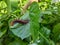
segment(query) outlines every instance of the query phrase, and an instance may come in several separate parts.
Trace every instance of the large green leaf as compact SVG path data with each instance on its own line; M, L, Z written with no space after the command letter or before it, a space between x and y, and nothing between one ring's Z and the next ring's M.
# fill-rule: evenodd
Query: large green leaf
M60 40L60 23L59 23L55 25L53 29L54 39L56 41Z
M30 23L28 23L24 25L16 24L14 26L10 26L11 30L14 34L22 39L26 38L30 36ZM29 19L29 13L27 12L19 19L21 20L25 20Z
M30 7L29 10L30 22L30 26L31 24L30 29L32 36L34 42L36 40L38 36L39 24L40 11L39 6L37 2L33 2Z
M30 23L23 25L16 28L12 27L14 28L11 28L11 30L14 34L15 35L21 38L22 39L26 38L30 36L30 29L29 31L30 27ZM19 24L18 23L18 25L19 25ZM17 26L17 25L16 24L16 26Z

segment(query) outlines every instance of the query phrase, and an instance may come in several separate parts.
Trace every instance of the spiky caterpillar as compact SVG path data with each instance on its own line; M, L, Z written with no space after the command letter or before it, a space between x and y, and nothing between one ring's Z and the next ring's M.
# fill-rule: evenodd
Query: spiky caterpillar
M28 20L15 20L11 22L11 25L12 27L15 23L26 24L30 21Z

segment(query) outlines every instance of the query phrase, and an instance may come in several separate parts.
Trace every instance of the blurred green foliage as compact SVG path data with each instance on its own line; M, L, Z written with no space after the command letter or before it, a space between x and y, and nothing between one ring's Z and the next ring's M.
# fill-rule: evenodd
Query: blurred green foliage
M38 2L33 2L27 10L23 15L21 14L23 9L22 7L29 1L27 0L9 0L11 1L7 0L0 0L0 45L60 45L60 2L52 3L51 4L51 0L42 0L41 2L37 3ZM11 25L10 23L14 20L16 19L25 20L29 20L29 22L28 23L24 25L17 23L12 26Z

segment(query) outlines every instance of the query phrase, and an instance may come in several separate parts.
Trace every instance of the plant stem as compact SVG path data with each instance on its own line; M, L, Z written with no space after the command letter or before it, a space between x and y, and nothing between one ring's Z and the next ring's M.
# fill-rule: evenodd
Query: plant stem
M39 33L42 37L43 38L50 44L50 42L40 31Z
M11 4L10 0L6 0L7 6L7 15L10 15L11 9Z
M20 7L22 7L22 0L20 0Z

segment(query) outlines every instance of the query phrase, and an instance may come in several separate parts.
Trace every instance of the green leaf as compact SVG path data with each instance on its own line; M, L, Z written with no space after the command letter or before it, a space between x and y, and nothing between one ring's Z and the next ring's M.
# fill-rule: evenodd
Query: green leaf
M18 24L14 24L14 26L10 26L11 30L14 34L15 35L21 38L22 39L26 38L30 36L30 23L23 25L16 23ZM29 12L26 12L21 18L20 16L20 20L29 20Z
M30 26L31 24L30 29L32 36L34 42L36 40L38 36L39 24L40 11L39 6L37 2L33 2L30 7L29 11L30 21Z
M59 23L55 25L53 29L54 37L55 42L56 41L60 40L60 23Z
M0 39L6 32L6 30L2 31L4 32L0 31Z
M48 28L43 26L40 30L41 33L47 38L49 38L50 34L50 29L48 29Z
M2 41L3 39L1 37L0 41L0 45L2 45Z
M39 45L46 45L50 44L49 35L50 37L50 30L47 28L43 26L41 26L41 29L39 31L40 37L40 41Z
M4 1L0 1L0 9L6 8L7 6L5 2Z
M14 40L14 41L9 43L8 45L27 45L27 42L25 42L19 39L18 39Z
M10 0L11 4L12 9L11 7L12 11L12 12L16 10L18 7L18 1L20 0Z
M30 12L26 12L22 17L19 18L22 20L30 20L29 13Z
M5 27L4 26L6 26L6 25L4 25L5 24L0 22L0 39L6 33L7 30L7 28ZM4 26L3 26L4 25Z
M30 23L26 24L21 26L19 26L15 28L13 28L15 27L11 28L11 30L14 34L15 35L21 38L22 39L26 38L30 36L30 29L29 31L30 27Z

